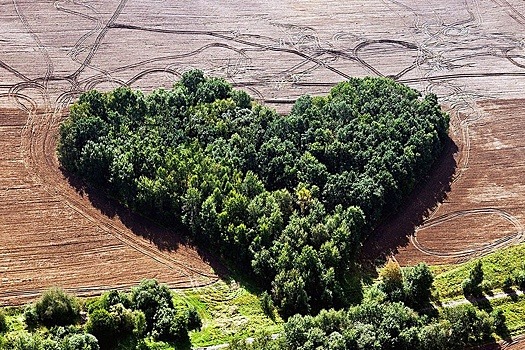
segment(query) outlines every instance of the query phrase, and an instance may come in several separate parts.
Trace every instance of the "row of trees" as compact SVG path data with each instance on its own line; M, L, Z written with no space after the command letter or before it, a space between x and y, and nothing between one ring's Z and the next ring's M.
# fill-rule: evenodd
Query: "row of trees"
M296 315L288 319L284 327L284 333L275 340L269 335L261 335L250 345L243 339L237 339L230 344L230 349L241 350L314 350L318 349L337 350L419 350L458 350L494 341L494 334L504 337L508 335L502 310L493 310L490 314L471 305L464 305L442 309L438 312L430 303L430 299L433 277L427 266L423 264L401 270L397 264L391 260L381 272L379 281L367 290L361 303L344 310L324 310L315 316L307 316Z
M235 90L222 79L205 77L200 70L186 72L172 90L157 90L147 96L127 88L119 88L109 93L87 92L71 107L70 116L61 126L58 153L63 168L85 179L90 184L102 187L132 209L171 225L182 223L197 243L220 254L255 276L262 286L269 291L283 315L315 313L326 307L347 306L351 289L351 268L362 240L381 218L390 213L424 176L439 153L447 134L449 117L441 111L434 94L422 98L418 92L388 79L380 78L351 79L334 87L327 97L301 97L286 117L253 102L245 92Z
M27 307L24 313L26 326L34 333L17 332L10 333L5 337L0 337L0 347L4 349L24 350L108 350L119 348L125 343L129 349L149 349L143 339L148 338L154 340L189 345L188 331L200 328L202 324L197 311L193 308L174 304L173 296L168 287L153 280L144 280L129 293L113 290L87 302L84 307L87 314L87 320L81 317L81 306L76 298L57 288L47 290L36 303ZM0 333L8 330L4 317L0 317Z

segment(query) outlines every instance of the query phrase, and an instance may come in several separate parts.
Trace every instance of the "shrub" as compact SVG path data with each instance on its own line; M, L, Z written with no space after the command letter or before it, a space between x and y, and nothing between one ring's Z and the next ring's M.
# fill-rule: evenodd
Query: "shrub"
M36 312L35 307L30 305L31 306L27 306L24 312L25 323L29 329L33 329L37 327L39 323L39 317L37 313Z
M100 349L98 341L96 337L90 334L74 334L64 339L61 350L98 350Z
M187 338L187 321L184 315L178 314L175 310L165 307L158 310L154 317L154 323L152 333L154 338L158 340L169 341L181 340L182 339Z
M86 325L86 331L91 334L95 336L98 340L103 349L110 347L116 342L115 338L118 333L118 326L116 321L113 316L107 310L103 309L96 309L93 313L89 315L89 319Z
M484 276L482 268L482 261L477 261L472 269L469 274L469 277L462 281L462 286L463 292L465 296L469 296L480 297L482 294L482 290L481 285L483 281Z
M426 264L421 263L407 270L404 284L406 305L415 307L420 307L429 303L430 301L432 285L434 278L431 272Z
M5 349L14 350L43 350L43 341L40 336L30 334L26 332L17 332L15 333L10 333L6 336L5 341Z
M503 284L502 286L504 290L507 290L511 288L513 284L513 281L511 277L509 276L507 276L503 282Z
M385 266L380 272L380 276L381 280L379 287L382 291L386 293L388 299L392 301L400 301L404 299L403 276L399 264L393 260L389 260Z
M139 311L135 312L125 308L122 304L117 304L112 306L111 306L109 311L105 309L97 309L90 314L86 328L87 332L93 334L99 341L101 347L104 348L109 347L119 341L134 334L139 335L144 334L145 322L143 313Z
M260 303L262 310L266 316L267 316L273 319L274 317L273 312L274 314L274 307L273 302L269 294L266 291L261 294L260 299Z
M197 311L194 307L190 307L187 311L187 327L188 331L191 330L200 330L202 326L202 321ZM270 300L271 302L271 297Z
M134 308L143 312L147 321L148 331L152 329L154 318L160 308L168 308L173 309L174 305L173 304L171 292L167 286L159 284L156 280L143 280L138 287L132 289L132 303Z
M525 271L521 270L523 271L518 272L518 273L515 278L515 282L519 289L521 290L525 290Z
M35 305L35 312L38 318L38 322L48 327L55 326L62 326L76 323L80 318L80 308L76 298L66 293L62 290L58 288L53 288L46 291Z
M504 337L508 335L508 330L506 324L506 318L502 310L493 310L490 315L491 316L493 320L493 324L495 332L500 336Z

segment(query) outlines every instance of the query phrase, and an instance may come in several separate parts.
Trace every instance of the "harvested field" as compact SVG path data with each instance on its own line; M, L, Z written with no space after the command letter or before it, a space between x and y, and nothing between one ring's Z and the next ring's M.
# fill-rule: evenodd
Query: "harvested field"
M18 303L55 284L79 293L97 292L109 287L126 287L145 277L154 277L175 287L188 287L212 283L216 278L199 254L168 232L124 211L97 193L87 198L70 185L58 168L55 151L57 129L69 104L83 91L93 88L104 90L127 84L148 91L159 86L169 87L186 70L195 66L210 74L222 76L258 99L286 112L298 95L326 93L334 83L352 76L376 75L389 76L427 92L435 92L454 114L453 139L430 182L420 190L419 195L378 232L381 248L395 249L399 261L406 264L422 260L433 263L456 261L521 241L525 187L520 184L524 157L522 136L523 103L518 100L525 90L525 56L524 47L525 3L517 0L458 0L276 1L249 4L236 0L224 2L197 2L112 0L76 1L13 0L0 2L0 162L0 303ZM431 213L436 204L446 193L445 203ZM415 239L408 236L419 225Z

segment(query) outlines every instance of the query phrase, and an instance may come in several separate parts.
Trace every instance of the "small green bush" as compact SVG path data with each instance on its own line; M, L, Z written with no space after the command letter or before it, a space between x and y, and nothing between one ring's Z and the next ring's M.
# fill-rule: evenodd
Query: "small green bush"
M202 321L197 311L194 307L190 307L187 311L187 329L190 330L200 330L202 326Z
M80 307L76 298L66 293L62 290L58 288L52 288L43 293L43 294L39 301L35 304L35 311L38 318L38 322L48 327L55 326L63 326L76 323L80 318Z
M519 271L515 278L515 282L519 289L521 290L525 290L525 271L521 270L523 271Z
M504 290L510 289L512 287L513 283L513 281L511 277L509 276L507 276L504 281L502 286Z
M74 334L64 339L61 350L98 350L100 349L97 338L90 334Z
M270 295L269 295L266 291L261 294L260 299L260 303L262 310L266 316L267 316L273 319L274 317L274 307L273 302Z

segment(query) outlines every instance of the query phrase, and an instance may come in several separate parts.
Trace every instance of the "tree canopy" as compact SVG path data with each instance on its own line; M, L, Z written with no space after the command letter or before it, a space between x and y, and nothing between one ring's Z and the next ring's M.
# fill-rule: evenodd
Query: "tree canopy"
M297 313L318 312L321 308L346 306L348 302L350 268L362 241L381 219L396 209L401 201L427 173L438 155L447 136L449 116L441 111L435 95L422 96L416 91L386 78L354 78L336 85L326 97L304 96L298 99L289 115L280 116L273 110L255 103L245 92L233 89L224 79L206 77L200 70L187 71L171 90L158 89L147 95L126 87L103 93L94 90L83 94L70 110L70 115L61 126L58 155L63 167L93 185L105 188L108 193L132 209L170 225L183 224L195 242L212 250L251 273L268 290L285 317Z

